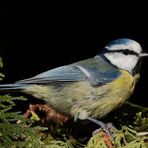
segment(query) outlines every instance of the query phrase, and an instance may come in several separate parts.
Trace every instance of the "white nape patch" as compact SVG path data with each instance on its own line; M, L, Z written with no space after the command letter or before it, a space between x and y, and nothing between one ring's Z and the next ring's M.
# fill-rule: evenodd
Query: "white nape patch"
M76 65L78 66L75 67L79 68L89 79L91 77L90 73L84 68L81 66Z
M107 48L109 50L118 50L125 49L129 49L133 51L134 51L139 54L139 52L140 54L142 50L140 44L134 41L130 41L130 42L127 43L129 44L116 44L109 46L104 47Z
M123 69L129 71L131 73L134 68L136 65L138 61L138 57L134 55L123 55L125 54L114 52L116 53L105 53L104 56L114 65L121 69Z

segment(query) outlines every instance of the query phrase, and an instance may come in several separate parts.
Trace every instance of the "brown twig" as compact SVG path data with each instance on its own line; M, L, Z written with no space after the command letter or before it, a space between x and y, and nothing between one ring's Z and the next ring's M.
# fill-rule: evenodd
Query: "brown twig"
M49 121L50 120L56 122L58 122L62 124L66 123L68 121L68 117L55 111L55 110L48 106L44 104L37 104L33 105L31 104L30 103L29 108L24 115L25 118L29 118L30 116L31 115L37 111L38 110L40 112L44 113L45 115L46 116L39 119L44 123L45 121Z

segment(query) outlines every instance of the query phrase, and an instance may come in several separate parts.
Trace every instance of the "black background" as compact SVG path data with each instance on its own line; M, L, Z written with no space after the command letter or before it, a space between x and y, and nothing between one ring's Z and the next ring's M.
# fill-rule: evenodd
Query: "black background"
M2 71L6 76L3 83L10 83L15 81L33 76L41 72L60 66L95 56L109 41L119 38L127 37L135 40L139 42L145 52L148 52L148 40L147 36L148 32L148 6L145 4L139 3L135 1L132 4L121 1L112 5L108 2L104 2L104 4L90 3L82 3L82 4L74 2L68 3L65 2L54 4L47 2L34 2L15 1L11 2L6 2L0 5L0 55L3 59L4 67ZM148 102L147 83L148 85L148 73L147 69L148 59L144 59L141 69L141 78L132 97L131 101L147 106Z

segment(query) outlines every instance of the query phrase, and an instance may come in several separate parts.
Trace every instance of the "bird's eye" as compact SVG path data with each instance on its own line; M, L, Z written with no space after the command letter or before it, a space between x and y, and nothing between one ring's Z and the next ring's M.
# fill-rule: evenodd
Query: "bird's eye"
M125 49L121 52L125 55L129 55L130 54L130 50L129 49Z

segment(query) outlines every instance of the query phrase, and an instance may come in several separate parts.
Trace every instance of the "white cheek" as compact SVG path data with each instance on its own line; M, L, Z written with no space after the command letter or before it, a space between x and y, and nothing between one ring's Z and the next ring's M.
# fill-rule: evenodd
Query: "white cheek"
M116 53L110 54L112 53L106 53L105 56L111 63L119 68L126 70L130 72L132 72L132 71L136 65L138 61L138 57L134 55L125 55L121 53Z

